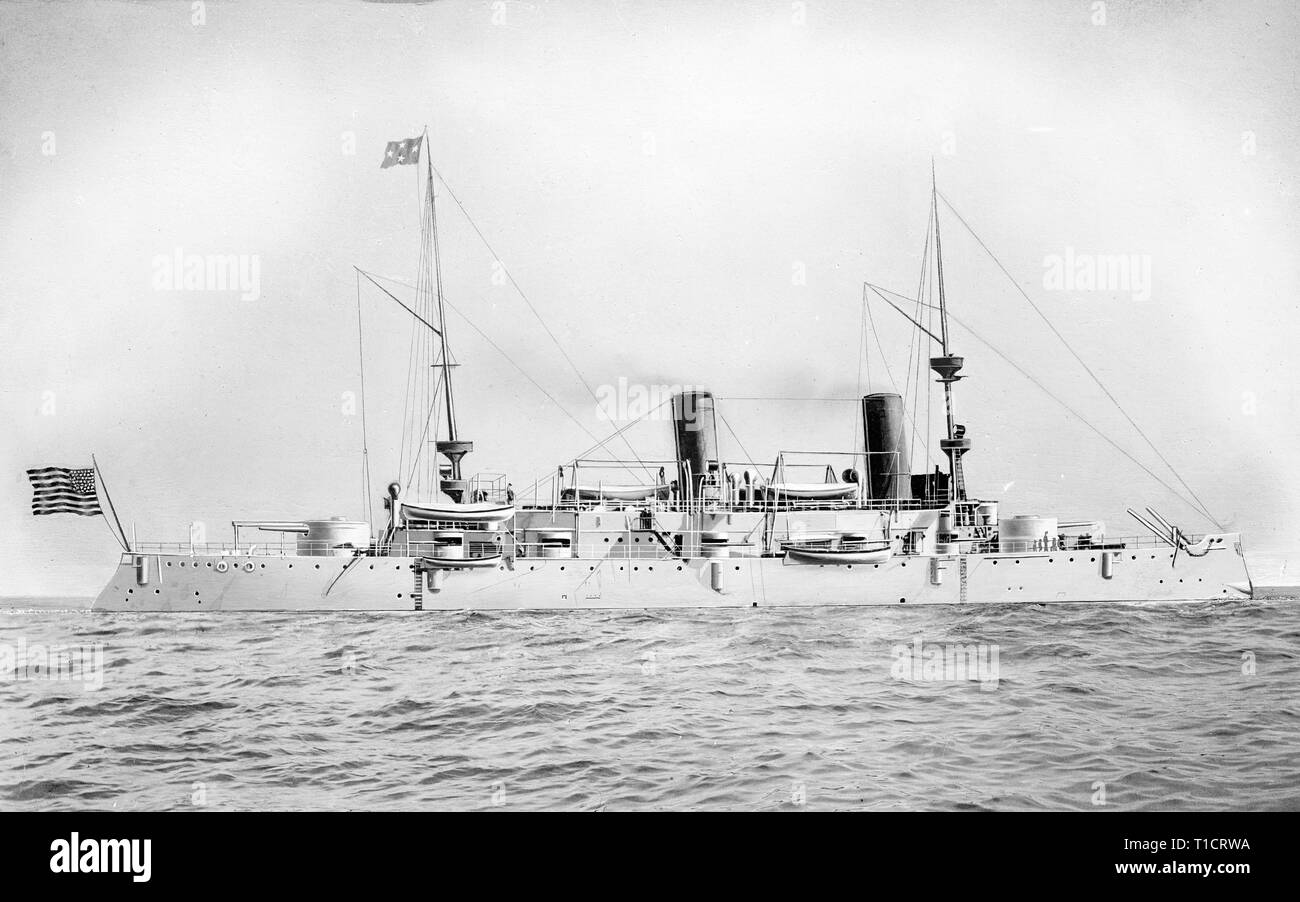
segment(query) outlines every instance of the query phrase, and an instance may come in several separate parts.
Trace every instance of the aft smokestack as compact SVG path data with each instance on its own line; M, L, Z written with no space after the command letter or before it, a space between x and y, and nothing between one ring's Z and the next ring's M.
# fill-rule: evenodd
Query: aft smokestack
M706 391L679 392L673 399L673 414L679 475L678 482L682 498L692 500L701 496L701 485L709 474L717 470L719 463L714 401L712 394Z
M911 499L911 470L903 403L900 395L892 393L874 393L862 397L862 407L867 476L866 483L869 499Z

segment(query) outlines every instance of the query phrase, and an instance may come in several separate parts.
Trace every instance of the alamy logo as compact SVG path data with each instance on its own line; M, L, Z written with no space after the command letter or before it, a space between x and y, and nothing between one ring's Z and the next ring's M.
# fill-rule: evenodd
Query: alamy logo
M926 642L919 636L915 636L911 644L895 644L892 649L893 664L890 671L894 679L922 682L949 681L979 681L981 690L991 691L997 688L999 677L999 648L996 644L980 643L948 643Z
M1151 298L1152 278L1152 261L1149 255L1130 254L1106 255L1076 253L1073 247L1066 246L1064 255L1051 254L1044 258L1043 286L1046 290L1131 292L1134 301L1145 301Z
M605 384L596 387L596 398L598 405L598 415L604 420L614 422L628 422L641 419L670 420L674 418L673 397L683 394L683 416L688 428L698 428L696 417L695 393L703 390L696 386L632 384L626 377L620 377L615 385Z
M79 833L73 832L70 839L58 839L51 843L50 850L54 853L50 860L50 868L52 873L131 873L135 883L149 882L151 875L151 840L105 839L80 839Z
M0 681L19 680L44 680L82 682L85 689L92 691L102 688L104 680L104 645L100 643L82 646L30 644L21 637L15 645L0 642Z
M216 292L239 291L242 301L254 301L260 299L260 256L241 254L210 255L186 254L181 247L176 247L171 255L160 254L154 257L152 263L152 286L157 291L199 291Z

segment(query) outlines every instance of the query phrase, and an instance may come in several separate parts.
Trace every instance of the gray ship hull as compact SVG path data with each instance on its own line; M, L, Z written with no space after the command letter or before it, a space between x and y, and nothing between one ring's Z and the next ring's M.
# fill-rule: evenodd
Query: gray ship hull
M1198 556L1155 548L948 555L907 555L876 565L795 565L780 557L670 558L517 558L487 569L430 572L414 557L331 557L284 555L205 555L165 554L125 555L93 606L101 611L414 611L648 609L846 605L1004 604L1150 601L1198 601L1248 597L1246 563L1236 533L1208 536L1207 550Z

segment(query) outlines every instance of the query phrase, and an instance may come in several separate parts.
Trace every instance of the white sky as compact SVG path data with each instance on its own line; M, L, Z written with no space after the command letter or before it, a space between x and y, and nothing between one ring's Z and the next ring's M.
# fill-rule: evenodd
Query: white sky
M433 130L434 160L591 384L702 384L725 396L847 397L856 393L862 279L910 291L917 279L933 155L942 189L1213 510L1257 548L1296 548L1298 402L1291 358L1297 327L1297 11L1291 3L1109 4L1099 26L1091 3L805 3L216 3L195 27L190 3L17 3L0 6L0 415L10 427L0 450L0 594L95 592L109 574L116 546L99 521L30 515L26 466L83 465L96 453L123 519L145 539L185 539L191 519L206 522L210 540L227 540L231 518L360 516L360 417L341 414L343 393L358 390L354 264L401 278L415 276L419 217L412 169L378 169L385 142ZM972 490L1013 512L1100 516L1125 533L1124 507L1150 504L1197 531L1204 522L956 328L953 347L969 359L956 404L976 444L966 463ZM465 326L453 318L462 432L478 444L467 469L508 470L519 487L591 441ZM951 216L944 219L946 285L953 310L1158 472L1162 467ZM595 433L611 429L511 287L492 283L492 260L459 213L443 205L446 295ZM371 292L365 301L370 440L376 489L394 476L409 333L405 314ZM750 454L764 463L780 448L848 447L854 431L850 405L721 402ZM192 254L258 254L262 297L153 290L152 260L179 247ZM1150 255L1152 294L1044 290L1044 257L1074 253ZM908 329L880 305L873 311L896 374L906 367ZM650 422L630 433L643 456L668 456L668 424ZM870 389L888 390L873 343Z

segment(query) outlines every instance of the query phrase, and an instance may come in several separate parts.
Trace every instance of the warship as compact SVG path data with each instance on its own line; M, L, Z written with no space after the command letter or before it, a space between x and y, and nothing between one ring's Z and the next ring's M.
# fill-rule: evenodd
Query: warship
M461 433L455 399L438 230L438 196L447 195L465 210L431 163L427 130L421 138L389 143L383 166L425 164L419 268L409 305L377 275L357 269L359 330L362 285L400 305L411 317L412 336L402 462L383 492L383 523L337 518L233 521L232 542L141 543L117 530L124 551L92 609L106 611L422 611L630 609L844 605L1018 604L1213 600L1250 597L1251 585L1239 533L1188 534L1149 506L1129 512L1142 531L1118 534L1100 521L1049 514L1006 514L995 501L969 494L964 463L973 441L955 417L954 394L966 361L954 349L943 276L938 194L933 185L921 277L915 298L866 284L875 296L914 325L916 375L910 391L870 392L853 401L855 446L845 451L780 451L771 461L727 460L718 437L723 400L704 390L683 390L669 398L673 458L653 461L635 454L623 428L519 493L502 473L469 473L466 460L475 445ZM931 395L942 394L942 428L937 443L929 442ZM925 444L927 472L912 472L917 441ZM630 457L613 454L615 438L628 446ZM924 389L926 424L916 411ZM368 448L363 469L369 489Z

